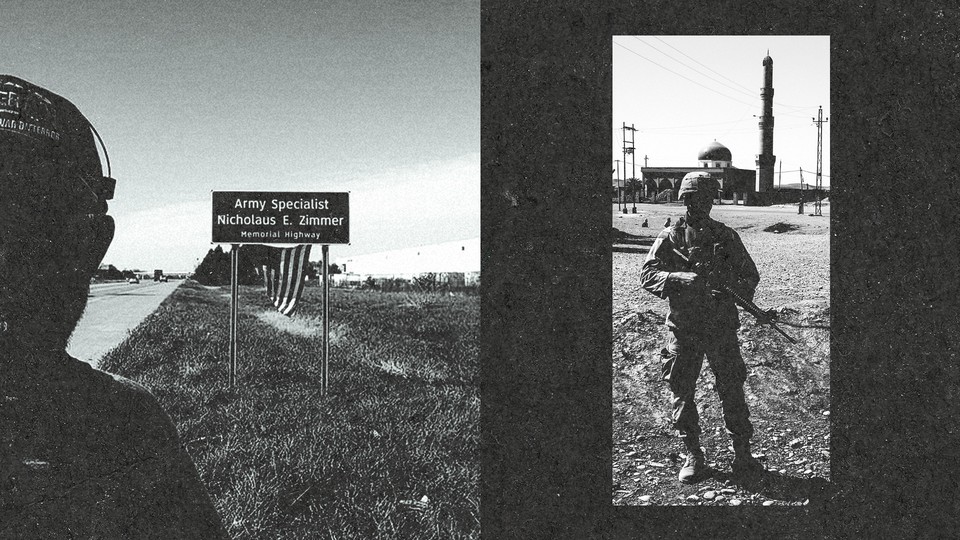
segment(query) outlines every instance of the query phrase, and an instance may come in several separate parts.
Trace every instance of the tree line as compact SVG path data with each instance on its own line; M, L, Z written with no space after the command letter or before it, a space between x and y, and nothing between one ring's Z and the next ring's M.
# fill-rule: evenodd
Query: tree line
M238 251L238 283L242 285L254 285L263 284L262 267L274 263L271 259L276 252L267 246L255 245L245 245ZM230 254L226 252L219 245L209 251L194 272L193 279L204 285L228 285L230 281ZM307 273L308 279L313 280L318 279L322 271L322 261L309 262ZM341 273L337 264L330 264L329 273L334 274Z

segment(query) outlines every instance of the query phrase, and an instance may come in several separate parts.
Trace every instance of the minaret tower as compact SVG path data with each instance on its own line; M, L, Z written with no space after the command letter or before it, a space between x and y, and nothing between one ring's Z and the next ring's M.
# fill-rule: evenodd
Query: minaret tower
M767 56L763 59L764 73L764 84L761 90L762 108L762 115L759 122L760 132L760 153L756 158L757 174L757 192L770 192L774 190L774 165L777 157L773 153L773 140L774 118L772 114L772 107L774 91L773 86L773 62L768 50Z

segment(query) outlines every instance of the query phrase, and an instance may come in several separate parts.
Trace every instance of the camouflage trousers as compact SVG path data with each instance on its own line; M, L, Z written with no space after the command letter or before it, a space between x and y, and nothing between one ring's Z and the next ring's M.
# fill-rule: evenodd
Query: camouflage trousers
M705 355L715 377L717 390L722 407L726 431L735 440L749 440L753 433L743 387L746 377L746 367L740 352L736 331L731 329L710 333L688 333L668 327L665 348L661 350L663 379L667 382L673 395L672 406L672 417L674 428L683 436L700 434L699 415L695 400L696 382L699 376Z

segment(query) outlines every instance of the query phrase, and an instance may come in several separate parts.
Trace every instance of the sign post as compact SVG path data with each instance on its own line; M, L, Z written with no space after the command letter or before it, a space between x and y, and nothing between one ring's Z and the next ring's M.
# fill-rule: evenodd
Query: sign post
M325 244L322 247L322 262L323 266L322 273L323 284L322 293L323 315L323 355L321 371L322 384L321 387L321 394L325 395L328 387L329 359L329 246Z
M321 244L323 257L322 313L323 321L323 338L321 376L321 393L326 394L328 386L329 346L329 244L349 244L349 192L318 193L314 192L221 192L213 191L212 196L213 221L212 226L212 243L232 243L231 258L230 356L229 383L232 388L235 384L237 363L238 283L238 253L241 244L295 245L308 244Z
M233 388L235 384L237 360L237 330L238 308L238 260L239 244L232 244L230 265L231 279L230 329L229 356L229 387Z

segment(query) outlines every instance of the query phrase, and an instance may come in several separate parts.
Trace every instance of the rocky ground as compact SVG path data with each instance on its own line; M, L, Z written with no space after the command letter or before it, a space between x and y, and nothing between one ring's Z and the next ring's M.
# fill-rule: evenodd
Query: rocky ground
M816 503L829 493L829 327L830 323L829 234L829 203L822 205L823 216L810 216L812 205L806 206L807 214L799 216L796 205L759 208L715 205L712 216L737 230L762 275L755 299L760 308L777 310L783 329L799 341L795 346L768 327L757 326L751 315L741 312L740 346L749 372L745 389L755 429L753 452L764 464L766 472L748 481L731 477L730 466L733 456L729 437L724 431L719 401L713 387L713 375L705 365L698 382L697 398L708 465L715 471L712 477L695 485L681 485L676 476L684 461L683 446L671 428L669 418L670 392L659 378L659 352L662 345L667 303L639 288L639 267L668 216L675 222L684 212L683 206L638 204L636 213L623 214L613 207L613 503L620 505L800 505ZM640 226L646 218L650 227Z

